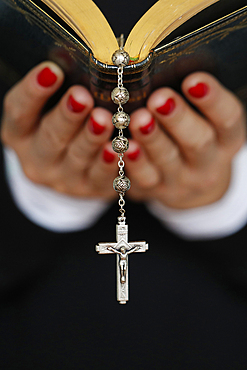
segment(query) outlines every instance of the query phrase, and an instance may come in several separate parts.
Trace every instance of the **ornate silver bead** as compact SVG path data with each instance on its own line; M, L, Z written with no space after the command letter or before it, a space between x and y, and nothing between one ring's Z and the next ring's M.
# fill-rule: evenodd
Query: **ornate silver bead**
M130 117L127 113L123 112L118 112L113 115L112 120L113 125L118 129L124 129L129 126L130 121Z
M130 189L131 185L130 179L125 176L119 176L115 178L113 182L113 187L115 191L124 193Z
M129 144L129 142L127 138L118 136L114 138L112 142L112 146L113 150L117 153L124 153L128 150Z
M125 104L129 99L129 93L127 89L123 87L118 87L114 88L111 94L111 98L115 104Z
M112 60L115 65L119 67L128 65L130 58L129 59L129 54L123 50L119 49L120 50L115 51L113 55L112 56Z

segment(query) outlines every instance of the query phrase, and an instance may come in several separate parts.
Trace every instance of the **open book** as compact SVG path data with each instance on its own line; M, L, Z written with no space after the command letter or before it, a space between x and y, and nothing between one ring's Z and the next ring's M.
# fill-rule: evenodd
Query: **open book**
M145 13L132 29L125 42L125 50L130 54L131 62L124 70L124 84L130 92L130 100L127 107L131 110L143 105L150 92L160 86L170 86L175 89L179 90L182 79L189 73L199 70L204 70L212 73L247 102L247 70L246 66L247 54L247 9L246 0L159 0ZM53 60L65 70L67 77L64 89L75 83L83 84L92 92L97 104L115 109L110 97L110 92L116 85L116 67L112 65L111 56L118 47L117 40L105 17L92 0L0 0L0 74L1 86L9 87L33 66L45 59Z
M158 45L164 38L183 23L201 11L219 0L159 0L146 12L133 28L126 41L125 46L125 50L129 53L131 61L141 61L147 57L151 49ZM111 57L114 51L118 49L117 41L113 32L109 24L104 16L92 0L41 0L45 4L57 14L63 21L69 25L91 50L95 58L103 63L112 64Z

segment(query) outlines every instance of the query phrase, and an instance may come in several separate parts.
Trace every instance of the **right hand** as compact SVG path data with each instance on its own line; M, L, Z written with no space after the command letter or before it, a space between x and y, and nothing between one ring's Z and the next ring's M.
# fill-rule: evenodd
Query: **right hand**
M148 99L146 108L142 108L134 112L131 117L130 130L134 142L127 153L126 158L126 168L128 175L132 181L132 187L129 194L135 200L154 200L173 209L187 209L205 206L216 202L222 198L228 189L231 180L232 164L235 155L246 142L246 113L243 105L235 95L225 87L213 76L205 72L195 72L185 78L181 86L183 96L166 86L153 92Z
M94 108L93 98L85 87L77 85L69 88L57 105L46 114L42 115L42 109L49 98L61 87L64 77L62 70L52 62L44 62L34 68L5 95L1 134L2 140L4 144L14 149L18 156L24 172L28 178L34 182L48 186L57 191L70 195L84 197L98 197L111 200L116 194L112 187L112 181L117 175L117 155L113 151L109 140L113 130L111 119L112 114L104 108Z

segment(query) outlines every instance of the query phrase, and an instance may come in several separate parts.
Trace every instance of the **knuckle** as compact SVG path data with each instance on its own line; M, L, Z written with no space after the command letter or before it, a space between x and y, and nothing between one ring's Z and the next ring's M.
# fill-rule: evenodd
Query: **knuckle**
M78 172L84 171L84 170L89 168L95 159L95 155L90 155L90 153L97 153L99 148L99 147L95 145L95 146L88 147L87 143L81 144L77 143L76 145L72 145L68 148L67 153L67 157L74 171L80 171ZM111 166L108 170L107 168L103 171L105 172L109 170L111 173Z
M244 107L242 103L238 100L236 106L235 110L234 111L234 115L235 121L245 121L246 119L246 112Z
M191 151L197 153L205 153L208 151L215 139L215 134L213 130L207 130L209 129L205 130L201 133L200 137L198 137L194 140L189 143L188 148Z
M227 131L231 131L234 129L235 129L236 124L243 122L244 123L246 119L246 113L244 107L241 103L238 99L235 105L235 108L231 110L231 113L228 117L224 122L224 129Z
M152 189L158 185L159 181L160 180L158 175L156 174L152 174L152 176L146 176L142 178L139 182L138 186L144 190Z
M177 146L174 146L170 147L162 156L161 155L157 161L160 162L159 165L159 166L163 168L165 166L171 165L177 161L180 156L180 151L178 147Z
M10 123L10 121L12 125L20 122L24 122L27 118L27 113L24 105L18 104L14 100L13 94L10 93L10 94L5 97L3 104L4 113L5 121Z
M177 146L173 146L171 150L169 150L168 154L167 152L165 158L164 158L166 163L168 164L169 163L175 162L180 156L180 151L178 147Z
M81 171L83 168L83 159L85 156L85 152L78 146L77 146L74 148L69 149L67 155L70 161L71 165L73 165L73 169L79 171L77 170Z
M6 114L7 114L12 111L13 105L14 105L13 102L11 91L12 93L11 89L10 91L8 91L4 97L3 102L3 109Z
M15 109L17 104L16 103L17 97L16 90L16 86L13 87L7 91L3 99L3 108L4 114L9 115L13 114L12 113Z
M43 136L44 140L47 144L49 146L54 149L59 150L64 150L67 144L67 139L66 135L62 135L62 134L57 132L56 130L52 129L52 127L47 124L43 124L42 127Z

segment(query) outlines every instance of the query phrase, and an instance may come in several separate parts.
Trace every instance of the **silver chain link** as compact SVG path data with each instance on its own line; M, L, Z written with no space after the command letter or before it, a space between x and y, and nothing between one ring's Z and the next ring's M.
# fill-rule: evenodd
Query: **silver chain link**
M121 88L123 87L123 67L121 66L122 67L118 67L117 71L118 75L118 87Z
M124 217L125 211L123 207L124 207L125 203L124 197L124 193L119 193L119 199L118 203L120 207L119 212L121 213L121 217Z
M117 178L113 181L117 181L117 187L114 186L114 189L119 192L119 201L118 203L120 207L119 212L120 210L121 217L118 219L125 220L124 213L125 215L125 208L124 210L125 201L124 199L125 191L129 189L130 185L130 181L125 175L124 169L125 163L123 159L124 153L127 149L123 148L123 152L119 152L117 149L119 159L118 163L119 171L119 178ZM129 61L129 55L124 51L123 44L123 37L121 40L120 49L116 51L113 55L113 60L114 64L118 66L117 71L117 86L120 91L120 95L126 94L126 90L123 85L123 66L127 65ZM125 99L120 99L116 102L113 97L114 102L118 104L117 112L118 112L115 116L118 114L123 114L122 117L129 116L124 113L124 110L122 106L128 99L125 102ZM122 138L121 145L123 145L124 140L128 142L126 138L124 138L123 131L122 127L119 126L119 131L118 138ZM119 125L121 126L121 120ZM126 125L124 128L128 127Z
M119 159L118 163L119 169L119 175L120 177L124 177L125 173L124 174L124 169L125 163L123 159L124 154L119 154ZM119 193L119 202L118 202L120 207L119 211L121 215L121 217L124 217L125 211L124 207L125 203L124 197L124 193ZM117 70L118 78L118 86L120 89L123 88L123 66L119 66ZM117 110L119 111L117 112L123 112L123 108L120 102ZM123 129L119 130L119 136L122 137L123 137Z

